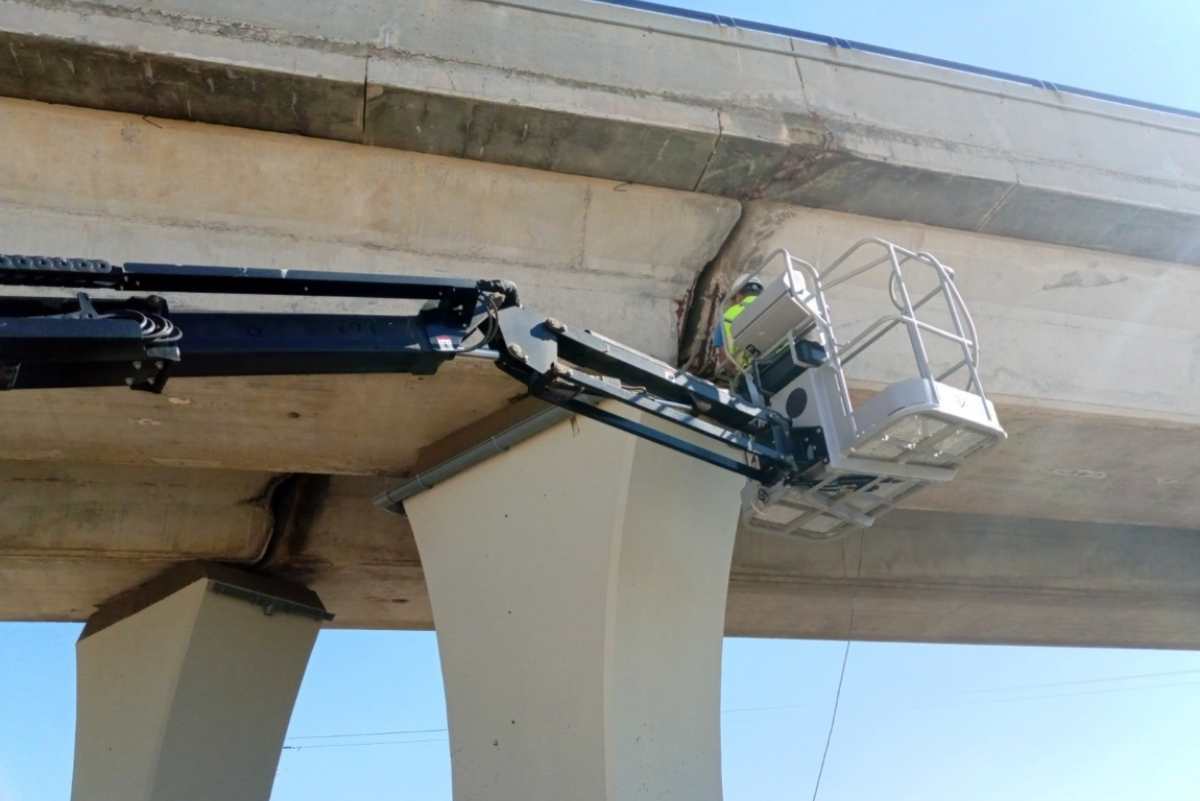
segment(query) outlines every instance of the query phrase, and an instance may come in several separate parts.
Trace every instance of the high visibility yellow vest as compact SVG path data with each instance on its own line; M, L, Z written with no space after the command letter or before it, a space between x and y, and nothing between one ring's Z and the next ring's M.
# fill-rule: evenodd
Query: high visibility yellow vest
M722 325L723 329L723 342L726 352L732 355L736 353L734 346L735 345L732 330L733 323L745 310L750 305L757 299L758 295L751 295L740 302L730 306L724 313ZM749 361L746 357L737 360L741 367L745 367Z

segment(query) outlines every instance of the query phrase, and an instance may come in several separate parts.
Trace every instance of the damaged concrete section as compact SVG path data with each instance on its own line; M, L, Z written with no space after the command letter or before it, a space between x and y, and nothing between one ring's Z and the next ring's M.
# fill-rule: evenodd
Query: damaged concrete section
M776 201L1172 261L1200 263L1200 187L1187 173L1200 133L1199 120L903 60L764 33L577 0L451 1L410 9L364 0L289 3L175 0L148 5L130 0L2 0L0 15L0 92L9 96L310 135L730 197Z
M958 272L956 280L973 313L983 348L981 376L989 394L1045 408L1077 410L1196 425L1200 418L1200 352L1196 350L1200 327L1190 310L1200 301L1200 277L1192 267L996 236L982 235L768 202L744 203L742 218L720 254L697 281L680 348L681 360L692 369L704 372L713 364L708 340L728 286L741 272L758 268L779 247L824 269L860 238L875 236L915 249L929 251ZM856 282L832 293L834 324L861 326L892 309L885 295ZM858 360L854 373L865 389L903 377L911 365L906 344ZM1150 450L1131 441L1128 448L1115 449L1125 457Z

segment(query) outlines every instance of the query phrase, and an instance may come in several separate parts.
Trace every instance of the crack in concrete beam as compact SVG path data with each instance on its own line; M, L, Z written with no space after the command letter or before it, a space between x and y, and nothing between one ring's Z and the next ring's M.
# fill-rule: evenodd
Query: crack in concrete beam
M710 151L704 164L701 169L694 185L692 191L697 192L707 176L711 164L721 145L724 132L721 109L716 109L715 116L717 127L717 133Z

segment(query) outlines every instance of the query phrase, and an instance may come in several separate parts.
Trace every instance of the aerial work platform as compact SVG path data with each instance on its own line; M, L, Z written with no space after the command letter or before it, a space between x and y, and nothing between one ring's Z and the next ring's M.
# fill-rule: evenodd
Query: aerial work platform
M443 362L458 358L488 359L542 400L745 477L744 514L752 527L824 539L850 526L864 526L928 484L949 481L964 461L1005 436L980 380L978 334L951 270L930 254L914 252L880 239L864 239L823 270L784 251L775 252L751 278L758 294L748 300L723 341L732 371L725 386L682 371L599 334L522 307L516 286L505 281L139 263L116 265L89 259L0 255L0 284L75 289L73 297L6 297L0 300L0 381L3 389L111 386L161 393L170 377L372 373L434 374ZM415 315L378 315L235 312L174 312L159 292L378 299L424 302ZM900 378L857 405L851 395L850 365L873 354L894 331L906 334L911 376L897 363ZM882 276L890 309L850 331L834 317L837 292L866 289L866 279ZM605 399L700 436L694 440L599 405ZM392 509L428 485L428 477L385 494L379 501ZM510 445L552 422L545 417L507 434ZM951 345L955 358L948 366L940 365L930 341ZM95 291L153 293L129 297L91 298Z

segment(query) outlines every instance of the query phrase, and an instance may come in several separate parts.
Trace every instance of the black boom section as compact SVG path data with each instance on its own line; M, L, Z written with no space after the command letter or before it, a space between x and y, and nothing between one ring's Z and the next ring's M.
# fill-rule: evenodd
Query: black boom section
M472 297L478 292L479 281L469 279L263 268L233 267L134 262L116 265L100 260L34 256L0 255L0 284L114 289L120 291L176 292L412 299L446 299L458 294Z
M74 298L0 297L0 389L125 385L160 392L168 377L401 372L428 374L461 352L466 338L495 319L495 309L517 302L516 288L506 282L453 278L148 263L111 264L102 260L0 255L0 285L76 289ZM188 312L171 312L159 293L182 293L427 300L419 314L405 316ZM128 299L90 298L83 290L157 293Z
M433 373L446 361L467 354L491 359L539 398L706 462L768 484L783 480L798 469L788 420L725 389L589 330L574 328L521 307L516 287L507 281L132 262L120 265L97 260L0 255L0 285L62 288L75 291L71 297L0 297L0 389L120 386L159 392L170 377L250 376L296 374ZM417 314L394 316L313 313L217 312L172 312L160 294L180 293L425 300ZM691 433L681 434L595 407L599 400L610 400L665 421ZM85 289L148 294L121 299L88 297Z
M431 374L453 354L429 348L424 324L419 317L303 314L211 313L178 313L171 317L184 333L181 361L170 369L172 375L181 377L253 375L398 373Z
M169 315L180 335L179 346L159 345L145 339L138 323L132 319L10 318L0 321L0 389L20 389L124 385L158 391L168 376L187 377L322 374L396 373L431 374L456 353L433 349L428 345L427 330L420 318L344 315L224 313L182 313Z

